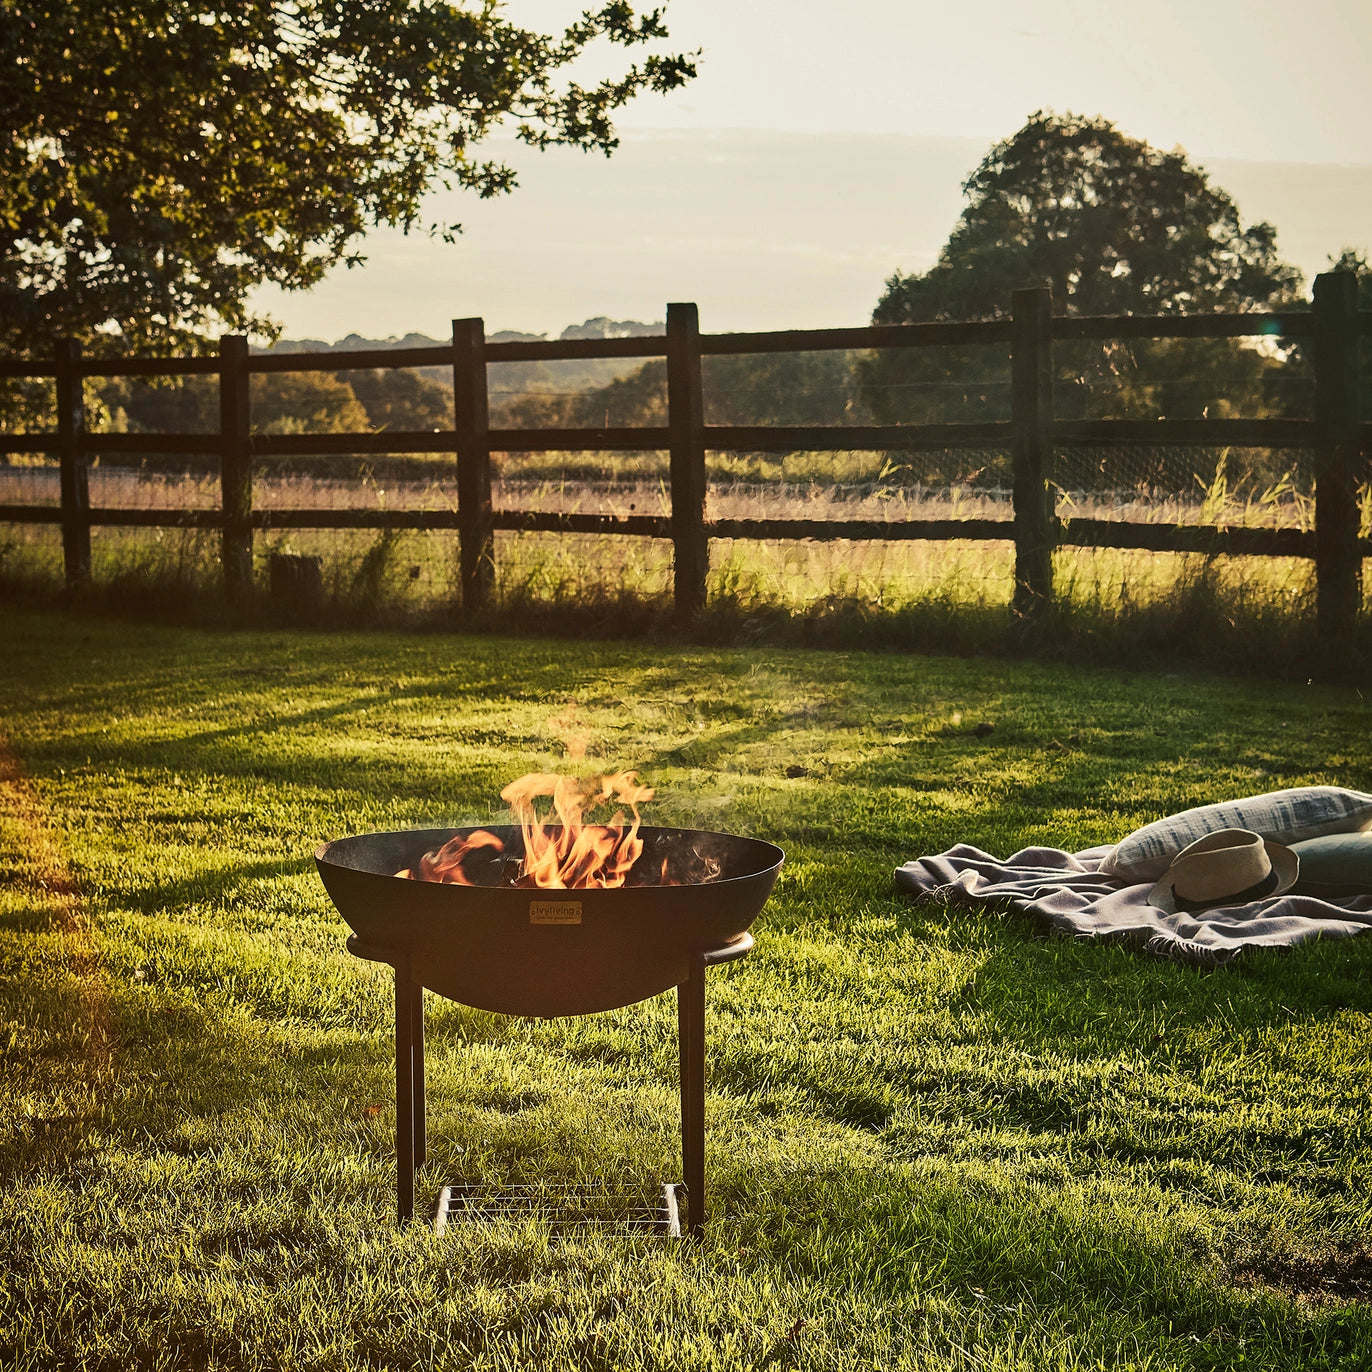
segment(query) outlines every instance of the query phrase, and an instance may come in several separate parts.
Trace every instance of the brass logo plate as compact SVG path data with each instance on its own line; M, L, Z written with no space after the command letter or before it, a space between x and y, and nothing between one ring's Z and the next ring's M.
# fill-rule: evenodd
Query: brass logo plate
M570 901L532 901L529 908L530 923L548 925L579 925L582 921L582 906L580 902Z

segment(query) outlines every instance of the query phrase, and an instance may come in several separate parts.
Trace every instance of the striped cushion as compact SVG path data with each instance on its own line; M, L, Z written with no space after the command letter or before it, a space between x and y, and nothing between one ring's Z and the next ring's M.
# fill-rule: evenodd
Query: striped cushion
M1153 882L1163 875L1176 854L1199 838L1222 829L1243 828L1259 834L1263 838L1287 845L1328 834L1356 832L1372 827L1372 795L1329 786L1288 789L1242 799L1193 808L1145 826L1126 837L1105 858L1101 870L1127 883Z

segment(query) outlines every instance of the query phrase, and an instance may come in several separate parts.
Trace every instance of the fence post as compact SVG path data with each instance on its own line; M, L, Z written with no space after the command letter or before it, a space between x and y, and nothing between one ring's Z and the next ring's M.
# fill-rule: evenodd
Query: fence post
M1012 604L1015 614L1026 617L1039 613L1052 602L1052 556L1055 543L1055 517L1048 477L1052 457L1051 428L1053 421L1052 296L1047 286L1013 291L1012 383L1013 461L1012 499L1015 548L1015 582Z
M91 568L91 548L87 459L83 442L86 431L82 374L79 367L81 347L75 339L58 340L55 352L55 390L59 452L59 470L65 581L68 588L74 588L89 579Z
M1343 655L1361 603L1362 559L1358 540L1359 526L1356 479L1360 448L1358 277L1355 272L1339 271L1317 275L1313 287L1314 328L1315 416L1318 437L1315 458L1315 528L1318 634L1326 648Z
M494 543L490 461L488 395L484 327L482 318L467 318L452 322L452 355L458 499L460 583L462 608L470 613L488 603L494 580Z
M221 563L225 594L231 605L242 606L250 596L253 583L254 532L252 516L253 498L253 468L251 442L250 376L247 370L248 342L245 336L229 335L219 340L221 503Z
M688 622L704 605L709 562L709 544L705 521L706 483L704 435L704 416L698 308L694 303L669 303L667 307L667 372L671 491L671 526L674 549L674 599L677 618Z

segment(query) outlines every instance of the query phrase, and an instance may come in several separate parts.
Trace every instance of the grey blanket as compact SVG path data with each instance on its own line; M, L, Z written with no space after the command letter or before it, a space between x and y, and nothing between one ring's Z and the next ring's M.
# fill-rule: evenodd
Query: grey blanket
M1290 946L1315 938L1344 938L1372 927L1372 894L1329 900L1289 893L1239 906L1213 909L1197 914L1163 912L1147 904L1151 883L1127 885L1099 870L1113 844L1072 853L1049 848L1026 848L1002 860L969 845L959 845L946 852L903 864L894 874L898 885L922 897L936 897L969 907L1007 906L1040 918L1055 930L1081 938L1126 937L1152 951L1207 965L1224 963L1249 946Z

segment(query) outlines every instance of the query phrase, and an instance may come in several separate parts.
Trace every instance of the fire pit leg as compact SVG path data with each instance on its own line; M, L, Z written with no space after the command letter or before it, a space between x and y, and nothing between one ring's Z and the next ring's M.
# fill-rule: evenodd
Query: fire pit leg
M414 1177L416 1161L414 1042L415 1012L414 1006L415 988L397 968L395 982L397 1211L400 1224L407 1222L413 1217L415 1188Z
M705 976L707 968L740 959L748 954L754 946L752 934L744 932L728 944L699 951L691 955L688 978L677 986L683 1172L688 1206L688 1224L685 1231L693 1240L703 1238L705 1218Z
M420 984L412 982L412 1047L413 1081L414 1159L416 1168L424 1166L427 1154L425 1075L424 1000L424 987Z
M677 987L678 1007L682 1157L688 1207L687 1233L694 1239L702 1238L705 1218L705 1149L704 1126L705 1082L705 958L698 954L692 957L689 977Z
M406 979L398 966L396 972L396 1084L397 1208L400 1222L407 1222L413 1215L415 1190L414 1177L416 1169L424 1164L427 1150L426 1131L423 986Z
M390 964L394 970L395 989L397 1210L399 1222L406 1222L414 1216L414 1171L425 1162L426 1152L423 986L411 980L408 951L368 944L354 935L347 940L347 950L356 957Z

